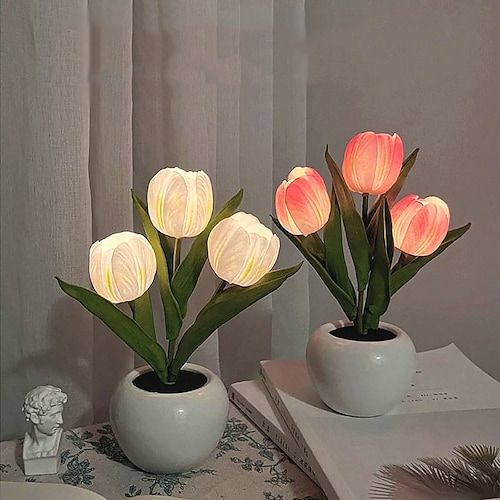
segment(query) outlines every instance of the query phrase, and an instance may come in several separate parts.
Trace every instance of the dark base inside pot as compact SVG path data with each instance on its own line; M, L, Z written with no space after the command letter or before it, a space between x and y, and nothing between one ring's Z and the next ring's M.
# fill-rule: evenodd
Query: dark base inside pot
M207 381L207 377L203 374L186 370L181 370L175 383L170 385L164 384L153 371L142 374L133 380L133 384L137 387L148 392L167 393L183 393L203 387Z
M365 342L373 342L390 340L395 338L397 336L395 334L385 329L380 328L376 330L368 330L366 334L360 334L354 326L348 326L330 331L330 334L338 338L349 340Z

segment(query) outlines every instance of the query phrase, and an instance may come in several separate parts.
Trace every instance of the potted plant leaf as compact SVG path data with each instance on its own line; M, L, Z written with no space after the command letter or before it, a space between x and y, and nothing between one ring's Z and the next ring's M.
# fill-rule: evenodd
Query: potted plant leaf
M210 179L204 172L190 172L176 167L161 169L151 180L148 187L147 205L133 192L133 202L146 236L130 232L115 233L92 245L89 256L89 272L94 291L56 279L64 292L75 299L102 321L149 365L132 371L122 379L114 393L110 406L110 417L112 428L123 451L134 464L147 472L170 473L189 470L206 459L216 446L224 430L228 411L227 392L221 380L207 368L187 362L192 353L219 327L258 300L274 291L299 269L301 265L272 271L279 252L280 240L253 215L237 211L244 192L237 193L213 216L213 194ZM221 281L209 301L199 312L193 323L184 332L183 325L189 299L195 288L207 258ZM149 291L156 275L164 313L164 331L168 346L167 351L161 346ZM127 302L130 306L130 316L114 304ZM190 248L183 255L180 244L192 237Z
M379 320L387 310L392 296L423 267L439 255L469 229L470 224L449 231L450 213L447 204L436 196L422 198L412 194L395 201L417 157L418 148L403 161L403 145L400 136L365 132L352 137L346 148L341 171L326 148L325 159L332 178L332 187L330 195L320 174L311 167L295 167L277 189L275 201L277 218L273 221L307 259L341 307L348 319L324 324L310 336L306 352L307 367L312 380L325 404L338 412L355 416L373 416L385 413L395 406L409 387L415 372L415 348L409 336L399 327ZM344 250L344 236L354 265L355 285L350 278ZM361 215L357 209L352 193L362 194ZM395 260L395 251L400 253Z

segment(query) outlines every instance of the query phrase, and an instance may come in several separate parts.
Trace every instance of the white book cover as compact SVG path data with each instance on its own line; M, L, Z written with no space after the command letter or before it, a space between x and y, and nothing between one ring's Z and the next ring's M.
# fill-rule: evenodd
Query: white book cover
M297 443L291 434L281 415L274 404L262 380L250 380L248 381L238 382L231 385L228 392L230 400L293 461L314 481L319 484L315 474L314 467L312 467L307 456L301 451Z
M417 371L414 384L399 406L387 415L370 418L358 418L341 415L332 411L322 403L309 378L305 361L274 360L261 362L261 372L265 383L274 401L299 444L310 452L309 458L318 468L318 480L328 498L353 499L368 499L375 475L383 465L412 463L422 457L449 456L455 445L482 444L500 446L500 384L475 366L454 344L443 348L417 354Z

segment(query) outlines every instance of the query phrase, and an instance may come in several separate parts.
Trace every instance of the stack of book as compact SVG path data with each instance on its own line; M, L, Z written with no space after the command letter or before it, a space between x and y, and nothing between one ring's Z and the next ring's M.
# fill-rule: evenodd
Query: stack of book
M425 498L421 496L392 496L388 489L376 487L380 480L380 471L385 465L414 463L423 457L450 457L453 448L463 445L479 445L500 446L500 384L472 363L453 343L446 347L417 354L417 371L413 385L399 406L385 416L369 418L357 418L337 414L323 404L309 378L304 360L270 360L261 362L261 379L235 383L229 388L230 399L278 446L321 487L329 499L408 498ZM442 495L434 498L452 498Z

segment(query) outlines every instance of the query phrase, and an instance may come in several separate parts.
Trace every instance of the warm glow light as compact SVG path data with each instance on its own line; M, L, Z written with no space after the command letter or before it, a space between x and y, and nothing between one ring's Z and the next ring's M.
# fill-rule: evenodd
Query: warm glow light
M383 133L379 134L372 132L365 132L357 135L350 140L346 147L342 169L343 176L348 187L352 191L364 194L378 195L387 192L396 181L401 170L403 158L403 146L401 138L397 134L391 135Z
M211 181L207 174L203 171L193 172L174 167L160 170L150 181L147 195L149 215L154 226L162 233L177 238L191 237L196 236L204 230L210 220L213 210L213 195Z
M97 241L90 247L89 262L89 268L90 278L96 292L113 303L119 303L134 300L144 294L147 289L151 286L156 272L156 260L153 248L144 236L131 232L119 232L111 235L101 241Z
M277 236L254 216L243 212L239 212L218 223L211 232L208 239L208 255L209 261L215 273L222 279L229 283L244 286L249 286L255 283L271 270L276 261L279 252L280 242Z
M404 197L392 207L391 212L393 229L394 245L403 252L415 256L427 256L434 252L440 245L448 232L450 220L450 213L447 204L439 198L432 196L420 199L417 195L412 194Z
M282 226L289 232L296 235L309 235L321 229L328 220L331 208L330 199L324 182L321 176L315 169L308 167L295 167L277 189L275 199L276 214Z

